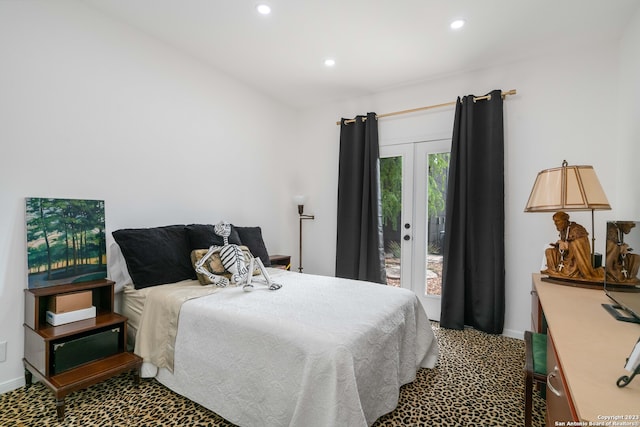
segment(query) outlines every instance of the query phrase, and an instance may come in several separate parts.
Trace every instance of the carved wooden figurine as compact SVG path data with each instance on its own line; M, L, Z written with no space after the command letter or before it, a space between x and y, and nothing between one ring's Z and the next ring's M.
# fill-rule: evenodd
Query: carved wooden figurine
M550 243L550 248L545 249L546 265L547 268L541 272L547 274L551 277L581 281L579 280L594 282L604 282L604 269L601 267L594 268L592 263L591 248L589 240L589 234L583 226L569 220L569 216L566 212L558 211L553 216L553 220L559 233L559 239L554 243Z

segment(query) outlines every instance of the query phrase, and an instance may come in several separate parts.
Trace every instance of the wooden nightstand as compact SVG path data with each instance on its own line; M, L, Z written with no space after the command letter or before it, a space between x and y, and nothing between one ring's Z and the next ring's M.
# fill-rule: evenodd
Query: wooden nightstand
M287 270L290 270L291 257L287 255L270 255L269 259L271 263L271 267L275 268L279 268Z
M65 404L65 397L72 392L83 389L126 371L133 371L138 383L142 358L127 351L126 334L127 318L114 312L114 282L104 279L82 283L69 284L33 289L25 289L25 321L24 325L25 339L24 359L26 387L30 385L34 376L54 391L58 420L64 420ZM55 326L46 323L46 312L50 302L56 296L87 290L91 291L92 303L96 308L96 317Z

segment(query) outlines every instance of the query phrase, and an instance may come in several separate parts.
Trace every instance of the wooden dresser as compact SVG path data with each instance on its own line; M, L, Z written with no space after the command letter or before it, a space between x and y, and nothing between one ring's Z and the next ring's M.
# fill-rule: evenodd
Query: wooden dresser
M548 329L547 368L548 373L546 397L547 401L547 426L588 425L619 425L640 426L640 378L636 378L624 388L617 387L616 382L619 376L631 374L624 369L625 362L640 335L640 325L617 321L600 305L611 302L602 290L580 288L541 281L541 274L533 274L532 306L532 321L534 330L544 332L545 324Z

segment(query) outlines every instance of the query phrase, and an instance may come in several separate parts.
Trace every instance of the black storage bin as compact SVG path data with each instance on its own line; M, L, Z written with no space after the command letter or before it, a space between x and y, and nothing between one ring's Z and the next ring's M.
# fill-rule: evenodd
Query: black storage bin
M119 345L121 341L120 336L122 332L121 327L115 327L100 332L63 342L54 343L52 351L51 369L52 375L57 374L89 362L103 358L120 352Z

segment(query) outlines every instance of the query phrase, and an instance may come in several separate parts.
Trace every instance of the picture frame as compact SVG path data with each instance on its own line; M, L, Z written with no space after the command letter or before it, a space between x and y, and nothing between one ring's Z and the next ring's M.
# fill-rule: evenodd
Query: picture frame
M107 263L105 229L105 209L103 200L45 198L27 197L25 200L28 289L40 288L63 284L71 284L103 279L107 277Z

